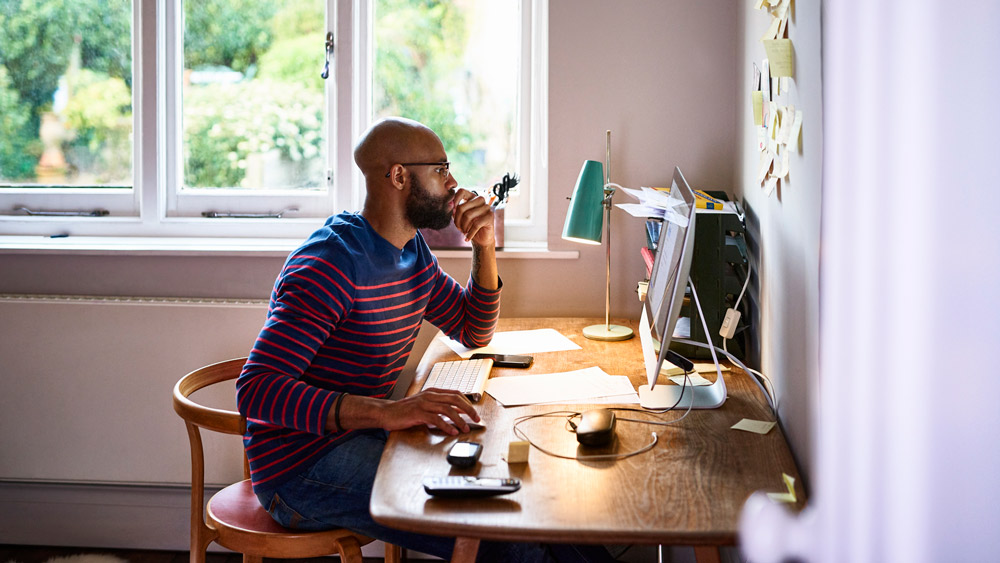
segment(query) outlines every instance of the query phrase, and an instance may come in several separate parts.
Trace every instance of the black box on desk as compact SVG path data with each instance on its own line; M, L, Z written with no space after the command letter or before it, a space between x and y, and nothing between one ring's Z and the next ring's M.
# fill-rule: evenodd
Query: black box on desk
M698 209L695 225L695 239L690 276L697 289L702 310L710 332L712 343L721 348L722 340L719 331L728 309L734 306L742 288L748 272L747 252L744 227L741 218L742 213L737 213ZM688 286L674 336L702 343L708 341ZM749 300L746 294L740 306L742 315L734 336L727 344L729 352L743 360L747 344L747 333L745 321L750 318L748 312ZM688 358L699 359L712 358L709 349L673 342L670 349ZM659 220L649 220L646 227L647 245L652 245L659 234ZM724 201L729 201L725 193L720 191L707 191L708 195Z

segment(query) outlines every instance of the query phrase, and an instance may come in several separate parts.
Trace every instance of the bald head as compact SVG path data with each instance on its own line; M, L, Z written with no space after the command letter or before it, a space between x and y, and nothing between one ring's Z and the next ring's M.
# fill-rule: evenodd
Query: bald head
M354 150L355 162L366 178L374 178L384 175L392 165L399 163L433 161L443 158L444 153L441 141L431 129L416 121L399 117L389 117L376 122L361 136Z

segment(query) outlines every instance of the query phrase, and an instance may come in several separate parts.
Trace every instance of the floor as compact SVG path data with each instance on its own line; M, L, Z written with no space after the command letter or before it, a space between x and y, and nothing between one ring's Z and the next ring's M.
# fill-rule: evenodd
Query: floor
M134 563L189 563L189 552L147 551L89 548L8 545L0 545L0 563L44 563L50 559L82 554L93 554L110 555ZM205 563L242 563L242 556L238 554L209 552ZM265 559L265 563L336 563L340 559L335 557L313 559L285 559L277 560ZM372 558L365 558L364 563L377 563L383 560Z

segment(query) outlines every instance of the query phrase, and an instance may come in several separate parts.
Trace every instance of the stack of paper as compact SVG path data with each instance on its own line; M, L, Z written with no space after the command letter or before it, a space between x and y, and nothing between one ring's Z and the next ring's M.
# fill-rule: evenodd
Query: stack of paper
M671 196L670 191L663 188L643 187L639 190L627 188L621 188L624 193L636 199L639 203L630 203L616 204L617 207L636 217L661 219L675 223L683 227L687 227L687 210L683 208L684 200L677 196ZM695 205L703 212L738 213L732 202L717 200L712 197L710 202L706 193L702 205ZM696 199L699 192L696 191Z
M637 393L627 376L611 376L598 367L592 367L574 371L548 374L539 374L493 378L487 381L485 391L505 407L534 404L555 403L603 403L607 402L635 404L639 402Z

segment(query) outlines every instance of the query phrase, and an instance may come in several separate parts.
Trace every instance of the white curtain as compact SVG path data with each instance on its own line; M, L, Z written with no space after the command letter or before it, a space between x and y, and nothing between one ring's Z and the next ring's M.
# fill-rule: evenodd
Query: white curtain
M759 563L795 555L809 561L858 562L1000 561L1000 321L1000 235L996 226L1000 188L1000 1L883 0L875 3L835 1L823 3L823 45L824 147L820 274L820 388L814 409L818 463L809 510L795 517L771 506L741 529L745 553Z

